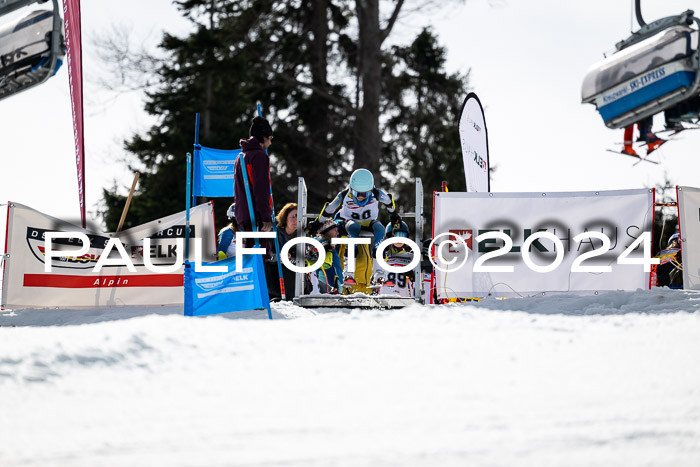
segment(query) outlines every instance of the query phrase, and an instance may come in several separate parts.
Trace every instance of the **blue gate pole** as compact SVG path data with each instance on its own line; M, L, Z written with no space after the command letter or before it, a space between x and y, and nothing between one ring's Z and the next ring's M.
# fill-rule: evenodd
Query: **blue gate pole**
M201 160L200 155L201 146L199 143L199 134L200 118L200 114L196 113L195 133L194 154L194 158L193 162L198 162ZM192 206L196 206L196 194L192 192ZM194 167L193 170L194 173Z
M186 192L186 219L185 242L185 263L187 268L187 263L189 259L190 216L190 208L191 180L191 167L192 155L188 152L186 156L187 162L187 169Z
M277 264L281 296L282 300L286 300L286 294L283 275L281 264L280 251L279 240L277 235L276 218L272 188L270 184L270 195L272 207L272 228L275 235L274 240L277 259ZM257 103L257 108L258 116L262 116L261 108L261 104Z
M248 208L252 226L253 232L257 232L257 229L250 190L249 181L247 171L247 164L245 160L245 154L242 152L240 156L241 160L241 168L243 171L243 177ZM256 249L260 247L260 244L257 236L254 240ZM268 304L268 317L270 320L272 319L270 306Z

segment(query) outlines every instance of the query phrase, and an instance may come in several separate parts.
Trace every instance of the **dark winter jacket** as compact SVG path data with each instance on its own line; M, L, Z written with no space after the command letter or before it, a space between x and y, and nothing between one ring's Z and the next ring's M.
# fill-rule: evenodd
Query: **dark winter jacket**
M250 185L251 200L254 211L256 223L272 222L272 201L270 193L270 174L269 157L255 137L240 140L240 145L242 149L242 156L236 159L234 179L234 192L236 201L235 210L235 218L243 230L250 230L252 226L250 219L242 170L242 160L244 156L248 171L248 178Z

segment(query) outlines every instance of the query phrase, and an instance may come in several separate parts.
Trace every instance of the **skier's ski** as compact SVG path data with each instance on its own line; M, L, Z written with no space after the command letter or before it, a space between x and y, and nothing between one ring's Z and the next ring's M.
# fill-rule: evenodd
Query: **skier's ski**
M679 129L668 129L657 132L658 133L662 134L666 134L667 132L666 138L671 138L685 131L693 130L697 130L700 129L700 126L692 126L688 127L684 127Z
M616 154L620 154L637 159L637 162L633 165L636 165L642 161L651 163L655 164L659 164L659 162L658 161L650 160L646 158L642 158L641 156L627 153L622 151L609 149L605 149L608 151ZM650 153L653 152L652 150Z

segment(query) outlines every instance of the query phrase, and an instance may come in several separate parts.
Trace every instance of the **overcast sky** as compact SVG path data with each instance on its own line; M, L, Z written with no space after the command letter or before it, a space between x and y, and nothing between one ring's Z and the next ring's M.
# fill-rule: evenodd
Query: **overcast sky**
M632 0L592 0L573 2L556 0L502 1L473 0L466 2L442 2L440 10L403 17L392 41L408 40L424 25L431 25L449 51L448 69L454 72L472 69L472 86L485 107L492 167L498 167L491 184L492 191L588 191L640 188L662 182L666 171L674 184L700 187L699 155L700 131L690 131L658 151L662 165L643 163L633 166L634 160L605 151L622 140L622 130L607 130L593 106L580 104L581 83L587 69L631 31ZM0 101L2 143L0 202L16 201L65 220L79 220L78 197L67 72L66 67L42 86ZM94 219L102 189L116 182L126 194L134 175L125 169L122 141L136 131L144 132L155 121L144 113L141 94L135 93L117 96L107 93L94 83L100 67L94 52L94 36L116 25L129 24L134 38L154 45L164 30L184 34L188 26L168 0L123 0L119 2L82 2L85 91L86 187L88 217ZM693 8L700 13L700 0L643 2L644 17L647 22ZM3 209L1 231L4 236L5 215ZM460 103L466 96L454 96ZM657 118L657 129L664 123ZM192 147L182 147L183 154Z

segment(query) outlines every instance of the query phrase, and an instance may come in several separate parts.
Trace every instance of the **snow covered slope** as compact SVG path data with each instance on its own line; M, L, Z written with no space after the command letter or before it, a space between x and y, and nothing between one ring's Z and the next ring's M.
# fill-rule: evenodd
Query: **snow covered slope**
M253 466L698 466L700 457L700 293L656 289L650 292L610 293L594 297L561 296L481 302L473 305L419 306L394 311L306 310L287 304L275 304L273 322L262 312L187 319L178 308L91 310L16 310L13 316L0 316L0 466L65 466L84 465Z

